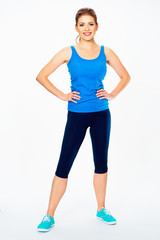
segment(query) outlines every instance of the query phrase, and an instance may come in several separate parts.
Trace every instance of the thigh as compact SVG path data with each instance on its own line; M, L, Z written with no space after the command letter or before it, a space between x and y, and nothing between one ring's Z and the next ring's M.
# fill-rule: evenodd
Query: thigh
M108 151L110 135L111 125L111 116L110 111L108 108L107 110L99 112L97 112L97 115L95 115L93 123L90 127L90 134L92 143L92 147L94 160L95 168L97 172L104 172L108 170L107 162L108 156Z
M62 177L68 177L68 174L70 170L74 160L83 141L85 136L88 125L87 124L86 118L81 115L82 114L70 112L68 111L67 121L66 124L63 137L60 155L57 167L56 174L57 176Z

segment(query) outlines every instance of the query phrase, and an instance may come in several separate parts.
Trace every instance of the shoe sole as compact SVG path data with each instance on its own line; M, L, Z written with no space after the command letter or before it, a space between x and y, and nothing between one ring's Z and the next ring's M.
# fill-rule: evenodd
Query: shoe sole
M37 231L40 232L47 232L51 230L55 225L54 223L49 229L37 228Z
M97 219L105 223L110 225L118 223L116 221L108 222L105 221L101 218L96 216Z

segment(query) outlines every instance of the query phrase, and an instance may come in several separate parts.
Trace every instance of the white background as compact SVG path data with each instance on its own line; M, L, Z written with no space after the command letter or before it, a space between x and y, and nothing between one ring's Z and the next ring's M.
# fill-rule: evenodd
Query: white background
M159 124L160 120L159 111L159 88L160 84L159 71L159 18L160 4L158 0L152 0L120 1L116 0L82 1L59 1L39 0L17 1L6 0L0 2L0 64L1 68L0 105L0 143L1 147L0 156L0 236L2 240L37 239L101 239L146 240L152 238L156 240L160 238L159 204L160 200L159 187L160 158L159 153ZM109 105L111 113L111 131L108 158L108 177L106 199L106 206L117 220L117 224L112 226L99 222L96 218L97 205L93 185L93 174L94 168L91 141L88 131L69 174L67 189L56 210L55 216L56 226L50 232L43 234L35 230L47 210L52 181L59 157L63 135L67 117L67 101L63 101L53 95L35 80L39 72L59 50L66 46L75 45L75 39L78 34L75 30L75 14L81 7L89 7L95 10L99 24L99 28L95 36L95 43L110 47L118 56L131 76L131 81ZM65 93L70 92L70 78L66 64L62 64L48 79L58 88ZM115 88L120 79L113 69L108 65L107 74L103 82L106 90L110 92Z

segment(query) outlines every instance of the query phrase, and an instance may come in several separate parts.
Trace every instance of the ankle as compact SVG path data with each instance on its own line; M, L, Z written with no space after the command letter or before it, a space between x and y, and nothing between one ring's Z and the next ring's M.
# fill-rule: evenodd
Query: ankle
M98 208L98 211L100 211L104 208L106 207L104 206L98 206L97 210Z
M46 215L48 215L52 217L53 218L54 218L54 214L52 214L49 212L47 212Z

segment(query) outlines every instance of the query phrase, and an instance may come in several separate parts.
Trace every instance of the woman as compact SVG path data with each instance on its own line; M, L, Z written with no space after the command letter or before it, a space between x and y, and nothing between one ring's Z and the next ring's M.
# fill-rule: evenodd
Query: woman
M94 37L98 28L97 18L93 9L87 8L82 8L77 13L75 19L76 19L75 30L79 33L80 41L74 46L65 47L57 53L45 67L41 70L36 79L41 84L49 91L57 97L64 101L68 101L68 113L60 155L52 185L48 209L46 214L43 218L41 222L37 227L37 231L49 231L55 224L54 213L66 189L69 174L71 167L85 136L87 128L89 127L92 143L94 163L95 166L93 182L97 201L97 210L96 217L105 223L110 224L115 224L116 220L105 206L105 200L107 177L108 168L107 161L111 122L111 116L109 108L108 100L113 100L122 89L127 85L131 77L117 56L110 48L99 45L95 42ZM48 80L48 76L56 70L62 63L66 63L71 77L71 92L65 94L58 89ZM108 63L117 73L121 80L113 91L109 93L105 90L102 82L106 74L107 68L107 63Z

